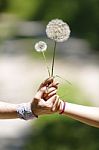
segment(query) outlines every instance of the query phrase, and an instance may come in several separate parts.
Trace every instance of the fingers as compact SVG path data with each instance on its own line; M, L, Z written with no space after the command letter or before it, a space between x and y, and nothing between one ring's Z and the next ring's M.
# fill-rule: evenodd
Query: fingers
M39 99L38 100L42 98L46 90L46 86L44 87L43 87L36 93L35 98L35 99Z
M54 87L50 87L52 88L47 88L45 92L46 93L48 94L56 90L56 88Z
M53 107L53 105L56 100L57 96L55 95L53 96L46 101L47 102L45 103L52 104Z
M43 84L46 85L48 84L49 86L52 82L53 83L54 80L53 77L49 77L51 78L46 79Z
M59 96L57 96L55 101L52 107L52 111L55 112L59 110L60 105L61 101L60 102Z
M56 95L57 90L54 91L47 95L43 95L45 96L44 99L46 101L53 96Z
M46 87L47 86L43 87L36 93L35 98L35 99L40 100L42 97L45 101L46 100L55 95L57 91L55 87L52 87L47 90Z
M50 97L56 94L57 90L55 90L51 92L48 94L48 97Z
M54 81L53 77L49 77L51 78L47 78L44 82L42 82L38 90L43 87L45 86L49 86L52 82L53 84L53 79Z
M55 95L53 96L49 99L47 101L48 104L50 104L51 110L52 112L56 112L59 111L60 106L61 102L61 100L60 100L58 95Z
M55 87L50 87L52 88L47 89L43 96L44 99L47 100L52 96L56 94L57 90Z
M51 88L49 87L55 87L57 90L59 83L59 82L52 81L54 82L52 83L47 87Z

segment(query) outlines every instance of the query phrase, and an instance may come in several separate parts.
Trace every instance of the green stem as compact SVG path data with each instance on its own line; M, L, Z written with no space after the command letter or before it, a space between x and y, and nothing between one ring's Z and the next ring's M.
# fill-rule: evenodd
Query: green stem
M55 76L63 80L69 84L72 85L71 82L70 82L67 80L58 75Z
M49 65L48 67L47 62L45 55L45 54L46 53L42 52L45 63L47 68L49 77L50 77Z
M51 76L53 77L54 66L55 58L56 46L56 41L55 41L53 54L52 65L52 69Z

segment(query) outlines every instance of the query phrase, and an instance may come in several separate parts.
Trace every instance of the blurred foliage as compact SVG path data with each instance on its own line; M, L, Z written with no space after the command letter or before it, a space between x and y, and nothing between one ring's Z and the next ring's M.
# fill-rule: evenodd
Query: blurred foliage
M74 103L85 105L92 105L92 104L89 99L88 95L85 94L80 88L80 87L72 83L71 85L67 83L63 84L60 84L59 91L58 89L58 94L60 97L62 99L69 102Z
M31 136L28 139L28 144L25 144L24 148L22 149L27 150L34 150L32 149L39 150L98 150L99 148L99 140L98 142L99 136L99 129L85 125L79 122L68 119L62 116L60 117L56 116L55 118L49 121L48 121L42 126L40 126L40 125L34 128L33 128ZM46 119L44 120L46 121Z
M27 141L26 142L23 148L25 150L33 150L31 149L40 150L97 150L99 147L99 140L98 142L99 136L99 129L92 127L89 126L74 120L69 118L65 116L58 115L54 114L56 115L52 115L48 116L48 115L41 117L34 123L33 124L31 134ZM86 102L86 98L87 98L81 90L79 90L79 88L73 85L71 86L65 85L61 85L58 92L62 97L64 90L66 91L66 89L70 91L71 89L71 92L66 92L66 94L64 98L64 99L68 99L68 101L75 102L79 101L77 102L80 104L87 104L88 106L88 101ZM77 97L79 97L79 100L76 100ZM73 99L74 100L69 100L71 99Z
M0 0L0 12L6 12L15 14L22 19L29 20L37 20L48 21L54 18L60 18L68 22L70 26L72 31L72 35L81 38L85 38L90 41L91 45L92 43L93 48L98 49L99 47L99 41L98 43L99 35L99 10L98 12L99 6L99 0L60 0L55 0L51 1L47 0L30 0L26 1L22 0Z

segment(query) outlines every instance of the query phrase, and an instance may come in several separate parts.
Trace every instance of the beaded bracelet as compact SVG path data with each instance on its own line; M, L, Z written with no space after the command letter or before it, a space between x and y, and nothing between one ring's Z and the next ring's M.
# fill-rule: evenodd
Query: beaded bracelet
M36 118L37 118L39 117L35 114L33 112L31 109L31 104L29 103L21 103L23 104L19 104L17 108L17 112L18 116L20 119L29 120Z

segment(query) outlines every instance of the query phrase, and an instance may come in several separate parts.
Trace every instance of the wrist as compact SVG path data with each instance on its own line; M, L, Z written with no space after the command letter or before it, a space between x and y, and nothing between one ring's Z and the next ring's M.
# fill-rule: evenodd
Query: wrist
M32 113L36 116L34 117L38 117L40 115L38 111L37 106L36 107L32 101L31 104L31 109Z
M37 116L33 113L33 112L31 108L31 103L24 103L17 105L17 114L20 119L28 120L33 119L39 117Z

